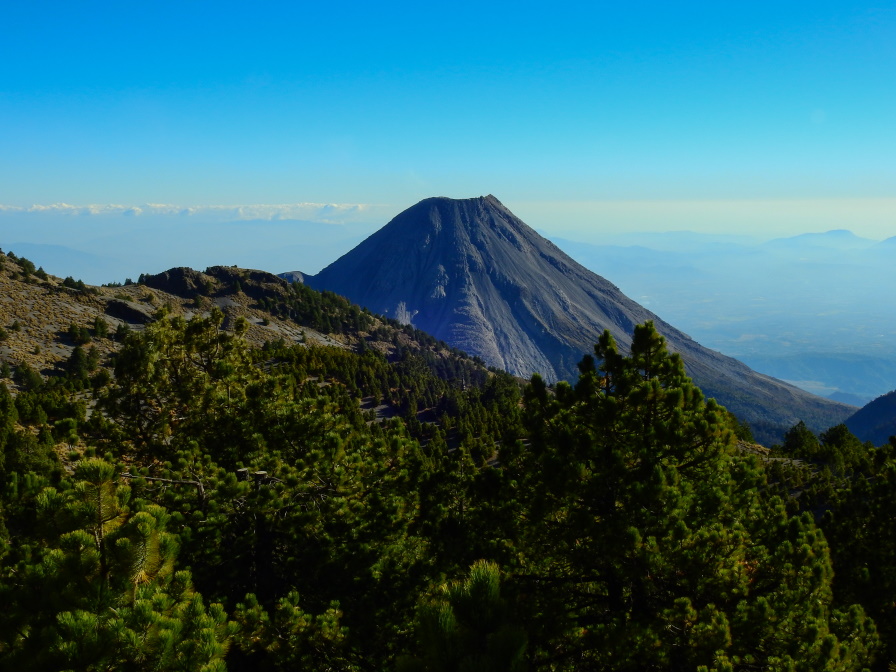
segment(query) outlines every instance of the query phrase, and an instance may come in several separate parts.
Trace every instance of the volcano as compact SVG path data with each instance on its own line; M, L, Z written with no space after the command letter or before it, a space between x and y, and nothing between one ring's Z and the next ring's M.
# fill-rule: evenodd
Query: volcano
M585 268L524 223L492 195L469 199L427 198L399 214L392 221L316 275L303 278L312 288L339 293L357 304L420 329L497 367L526 378L537 372L549 382L577 379L577 363L590 352L602 332L609 329L623 352L630 346L634 325L651 319L672 351L680 353L690 376L708 397L715 398L763 437L778 437L799 420L818 430L840 423L856 409L810 394L776 379L754 372L741 362L704 347L622 293L613 283Z

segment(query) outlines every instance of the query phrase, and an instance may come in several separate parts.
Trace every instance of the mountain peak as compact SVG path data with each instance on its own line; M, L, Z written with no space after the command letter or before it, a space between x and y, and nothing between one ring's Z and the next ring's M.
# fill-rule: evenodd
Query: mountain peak
M436 201L452 203L477 202L497 204L502 207L504 207L498 199L492 194L488 194L475 197L460 199L444 196L429 197L419 201L416 205L412 206L408 210L412 209L423 204Z
M407 213L413 213L434 208L441 210L448 208L456 209L461 212L474 212L495 209L510 213L507 209L494 195L490 195L459 199L443 196L432 197L424 199L409 208L399 215L396 219Z
M584 268L516 217L493 194L469 199L428 198L407 209L357 247L305 282L314 288L332 290L369 309L422 329L454 346L483 359L488 364L527 378L537 372L549 381L575 379L581 356L590 352L604 330L609 330L623 351L630 346L634 325L651 319L673 351L681 353L690 374L708 396L714 396L748 421L756 417L754 405L769 406L768 398L778 395L776 414L787 413L781 396L807 407L777 420L788 427L801 418L839 412L835 424L848 415L848 409L755 373L741 363L700 346L689 337L624 295L614 284Z

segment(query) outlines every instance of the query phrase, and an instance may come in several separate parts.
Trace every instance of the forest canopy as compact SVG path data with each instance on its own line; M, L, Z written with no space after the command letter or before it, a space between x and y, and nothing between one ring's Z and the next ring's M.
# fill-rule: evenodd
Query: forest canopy
M105 378L83 350L76 364L45 381L25 371L14 391L0 384L0 667L5 669L264 670L840 670L885 669L893 659L896 556L888 539L896 470L892 448L861 444L842 427L811 439L799 426L770 456L745 449L743 426L694 386L651 323L636 326L631 353L622 355L607 332L581 364L578 382L549 388L537 375L527 384L466 358L437 356L426 347L393 352L277 342L251 349L243 337L247 325L214 309L189 320L162 312L142 331L127 332ZM354 312L351 320L327 317L344 328L370 319Z

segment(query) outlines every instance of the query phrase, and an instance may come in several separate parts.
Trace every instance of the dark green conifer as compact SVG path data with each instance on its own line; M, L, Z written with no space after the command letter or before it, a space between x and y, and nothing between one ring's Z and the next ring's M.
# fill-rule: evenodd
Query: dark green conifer
M789 519L781 503L759 500L763 479L752 459L735 452L727 413L690 383L679 355L667 353L662 338L649 323L635 327L630 356L622 356L608 332L595 347L595 358L584 359L576 387L560 383L553 396L537 378L526 392L526 413L532 443L515 468L521 482L526 558L517 578L533 597L530 635L535 645L535 662L561 669L624 670L724 670L753 665L760 669L861 670L875 641L873 626L856 611L851 619L832 611L830 584L832 572L824 537L809 518Z
M201 598L192 588L189 572L174 572L177 540L164 529L169 515L158 506L147 505L134 512L128 508L129 490L118 485L115 467L99 459L87 459L77 467L74 481L66 490L45 489L38 498L46 544L21 555L16 567L0 576L0 594L7 608L0 616L0 665L7 669L39 670L50 669L104 669L223 670L222 662L235 626L228 623L219 605L204 606Z
M408 656L398 659L398 672L520 672L527 669L525 654L527 639L525 632L515 621L510 605L501 595L501 572L496 564L478 560L470 569L468 577L462 581L443 586L437 598L420 609L417 623L418 657Z

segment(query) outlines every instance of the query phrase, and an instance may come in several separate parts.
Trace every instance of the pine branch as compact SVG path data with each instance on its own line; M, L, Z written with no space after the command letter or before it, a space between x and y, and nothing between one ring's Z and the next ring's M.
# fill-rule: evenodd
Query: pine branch
M205 494L204 487L201 481L186 480L178 479L169 479L157 477L151 477L136 475L126 472L119 475L123 478L134 479L141 479L149 481L154 481L175 484L193 485L197 487L200 494L201 499L205 501Z

